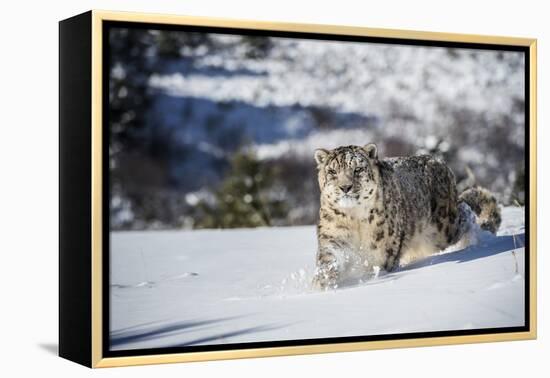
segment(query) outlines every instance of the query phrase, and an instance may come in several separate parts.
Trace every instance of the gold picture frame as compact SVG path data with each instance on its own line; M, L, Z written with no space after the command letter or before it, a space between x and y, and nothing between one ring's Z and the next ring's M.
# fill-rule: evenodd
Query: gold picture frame
M61 193L60 269L60 355L90 367L107 367L274 356L411 347L535 339L537 334L536 259L537 167L536 139L537 59L537 39L372 28L362 27L255 21L93 10L60 23L60 92L67 91L78 81L83 94L89 92L89 98L84 99L60 93L61 158ZM528 51L528 71L529 99L527 111L529 116L529 147L527 156L529 163L529 232L528 236L529 276L529 326L527 331L518 332L415 338L275 347L162 354L151 354L117 357L105 357L103 351L104 338L103 309L103 255L102 246L108 232L104 230L103 183L105 163L102 159L104 138L103 113L105 103L103 83L103 24L110 21L134 23L195 26L367 37L439 42L451 42L486 45L520 46ZM91 167L83 173L90 179L82 185L90 185L89 190L79 194L64 191L65 178L73 173L64 151L74 138L80 138L89 145ZM88 214L91 218L81 226L74 223L75 215L67 209L76 202L87 198ZM82 72L68 73L70 60L87 58L90 77L82 78ZM90 128L82 127L81 135L76 136L68 133L76 133L74 121L90 120ZM73 309L79 290L84 307ZM90 49L87 53L75 59L78 48ZM68 113L68 107L82 109L83 114ZM87 250L82 259L75 256L81 249ZM79 32L84 34L82 42L74 36ZM79 342L85 345L79 351L75 351ZM86 233L87 238L78 238L79 232ZM75 273L85 272L82 277L74 277ZM85 311L87 315L74 322ZM73 234L73 239L67 240L69 234Z

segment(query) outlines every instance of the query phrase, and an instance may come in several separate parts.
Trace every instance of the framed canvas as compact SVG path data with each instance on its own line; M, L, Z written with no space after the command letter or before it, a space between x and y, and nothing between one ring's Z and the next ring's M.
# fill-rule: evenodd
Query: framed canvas
M91 11L60 22L60 187L59 352L62 357L90 367L99 367L527 339L536 338L536 40L532 39L322 25L278 23L161 15Z

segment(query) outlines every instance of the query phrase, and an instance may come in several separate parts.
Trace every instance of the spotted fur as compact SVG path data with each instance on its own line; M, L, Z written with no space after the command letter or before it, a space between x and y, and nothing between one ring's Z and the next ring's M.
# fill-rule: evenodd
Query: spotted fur
M349 259L341 256L354 255L353 264L360 264L371 269L376 266L391 271L397 267L446 248L458 242L468 229L469 219L475 215L475 219L481 227L495 233L500 224L500 211L494 196L483 188L472 188L458 196L454 174L447 165L434 157L426 155L394 158L378 159L376 144L369 144L365 146L347 146L329 150L320 149L315 152L321 194L318 233L317 267L314 282L315 286L322 288L337 287L341 273L348 268Z

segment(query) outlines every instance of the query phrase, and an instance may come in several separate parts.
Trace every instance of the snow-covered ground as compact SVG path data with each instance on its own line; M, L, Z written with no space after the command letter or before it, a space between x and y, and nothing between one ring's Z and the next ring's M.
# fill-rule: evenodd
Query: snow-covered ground
M504 208L503 224L497 236L481 234L478 244L459 251L438 254L397 271L363 282L359 282L328 292L313 291L310 287L316 247L315 226L226 230L115 232L111 234L111 346L112 350L334 337L518 326L524 325L524 208Z

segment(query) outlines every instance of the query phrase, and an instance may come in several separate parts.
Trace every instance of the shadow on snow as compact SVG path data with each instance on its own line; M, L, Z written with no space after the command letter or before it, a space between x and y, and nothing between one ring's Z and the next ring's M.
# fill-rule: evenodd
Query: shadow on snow
M393 281L404 277L398 273L445 263L463 263L511 251L525 246L525 233L500 236L484 235L478 243L461 250L431 256L402 267L390 272L382 272L378 278L374 279L368 275L361 277L348 278L339 284L339 289L349 289L361 286L376 285L389 281Z
M241 316L192 321L184 321L154 326L158 322L151 322L140 325L117 330L110 333L110 344L112 348L122 349L121 346L127 344L158 339L165 337L192 332L210 327L211 328L217 324L226 322L243 317ZM285 325L275 325L273 324L242 328L222 332L210 333L206 335L173 345L171 346L185 346L201 344L226 338L248 334L272 330L284 327Z
M452 262L459 263L468 262L521 248L525 247L525 233L520 234L499 236L491 236L487 238L483 238L479 243L468 247L462 250L432 256L410 264L397 270L396 272L410 270L433 265Z

